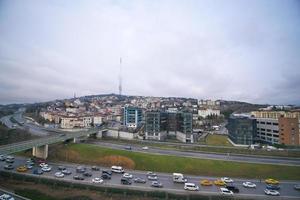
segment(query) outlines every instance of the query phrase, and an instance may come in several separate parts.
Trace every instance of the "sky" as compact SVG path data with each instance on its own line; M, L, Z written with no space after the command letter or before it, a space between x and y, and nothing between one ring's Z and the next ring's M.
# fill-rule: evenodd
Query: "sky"
M253 103L284 104L300 104L300 0L197 0L193 1L187 0L138 0L122 1L114 0L106 1L46 0L42 1L0 0L0 104L17 103L29 103L73 97L75 92L77 96L113 93L118 93L120 65L120 57L122 57L122 80L123 94L130 95L190 97L200 99L217 99L246 101Z

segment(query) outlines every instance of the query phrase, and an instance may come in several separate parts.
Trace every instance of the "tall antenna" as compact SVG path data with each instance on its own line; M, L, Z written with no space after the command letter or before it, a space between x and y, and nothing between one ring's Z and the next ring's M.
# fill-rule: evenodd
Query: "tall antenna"
M119 94L121 97L122 93L122 75L121 77L122 73L121 75L122 69L122 59L120 56L120 67L119 71L120 69L119 74Z

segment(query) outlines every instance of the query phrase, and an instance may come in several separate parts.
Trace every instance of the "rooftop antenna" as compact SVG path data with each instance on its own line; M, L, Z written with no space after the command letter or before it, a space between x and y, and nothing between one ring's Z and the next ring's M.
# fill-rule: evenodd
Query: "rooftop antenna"
M122 59L120 56L120 61L119 76L119 94L121 97L122 93L122 78L121 74L122 70L121 72L122 68Z

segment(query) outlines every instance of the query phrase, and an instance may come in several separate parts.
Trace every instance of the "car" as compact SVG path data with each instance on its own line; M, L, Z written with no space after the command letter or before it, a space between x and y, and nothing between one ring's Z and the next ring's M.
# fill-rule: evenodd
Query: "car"
M120 166L112 166L111 169L112 172L117 173L124 173L124 169Z
M73 173L69 170L66 169L61 171L64 175L71 175Z
M149 175L147 176L148 180L158 180L158 177L155 175Z
M251 182L243 182L243 186L247 188L256 188L256 184L255 184Z
M46 163L46 160L44 159L40 159L37 161L40 165L42 163Z
M139 177L137 177L132 180L136 183L146 183L146 180Z
M121 180L121 184L127 185L131 185L132 183L130 179L122 177Z
M275 179L269 178L265 180L265 183L268 184L274 184L272 185L276 184L279 184L279 181Z
M28 169L32 169L33 167L33 165L28 165L27 163L26 168Z
M9 156L6 157L6 159L14 160L15 159L14 156L9 155Z
M54 175L55 177L62 178L64 177L64 175L60 170L58 173L57 171Z
M298 185L294 185L294 189L296 190L300 190L300 184L296 184Z
M93 166L90 168L94 171L100 171L100 168L97 166Z
M42 171L46 172L50 172L52 168L48 166L49 167L44 167L43 166Z
M33 170L33 174L38 175L42 175L44 173L41 169L37 169L37 168Z
M92 183L100 183L100 184L104 182L104 180L100 178L96 178L98 177L92 179Z
M102 170L102 174L107 174L111 176L112 175L112 171L108 170Z
M157 176L154 172L150 171L149 172L148 170L147 175L150 175Z
M267 184L266 187L266 189L273 190L279 190L280 188L280 186L278 185Z
M5 161L6 159L7 158L3 155L0 155L0 161Z
M84 173L86 170L86 168L82 166L79 166L76 168L76 172L79 173Z
M148 150L150 148L146 146L145 146L141 148L143 149L141 150Z
M58 170L60 170L61 171L66 169L66 167L64 166L58 166Z
M72 179L77 180L84 180L84 177L82 176L76 175L72 177L74 178Z
M233 183L234 182L231 178L225 177L224 177L220 179L226 183Z
M228 188L221 187L220 190L221 194L224 195L233 195L233 192L227 189Z
M101 175L102 180L103 179L111 179L111 175L104 173Z
M132 179L133 177L133 175L128 173L124 173L123 176L125 178Z
M29 158L25 161L28 163L34 163L34 159L33 158Z
M277 190L273 190L265 189L264 191L266 195L279 196L280 194Z
M5 164L4 169L9 170L10 170L14 169L13 165L9 164L7 165L6 166Z
M15 200L11 195L7 194L3 193L5 194L0 195L0 200Z
M184 185L184 189L187 190L195 191L199 190L199 188L196 184L192 183L185 183Z
M231 185L226 185L225 187L229 190L235 193L239 193L239 188L237 186Z
M12 159L6 158L5 162L8 163L14 163L14 159Z
M40 163L39 165L41 168L46 167L48 167L48 164L46 163Z
M203 186L212 186L213 182L212 184L212 181L205 179L203 180L199 183Z
M157 181L152 181L151 186L153 187L162 188L163 186L163 184L161 182Z
M19 168L18 166L16 170L19 172L26 172L27 171L27 167L25 166L19 166Z
M131 146L127 146L126 145L125 150L132 150L132 147Z
M26 162L26 165L29 165L34 166L36 164L33 162Z
M227 184L225 182L219 179L217 180L215 180L214 183L215 185L220 186L224 186Z
M83 175L87 177L91 177L93 174L90 172L84 172Z

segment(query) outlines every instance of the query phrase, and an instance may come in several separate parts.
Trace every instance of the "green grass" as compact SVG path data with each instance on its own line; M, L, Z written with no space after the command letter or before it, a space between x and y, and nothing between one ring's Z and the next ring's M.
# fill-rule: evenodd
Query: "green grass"
M300 167L263 164L257 164L243 163L224 161L210 160L191 158L162 155L147 154L143 153L111 149L87 144L72 144L59 148L55 147L51 150L57 152L49 155L52 160L69 161L77 163L86 163L95 164L96 159L99 161L106 156L115 155L127 157L127 158L132 160L135 164L134 169L138 170L162 172L169 172L167 173L179 172L187 174L210 176L225 176L247 178L254 178L261 179L270 177L285 180L300 180ZM77 156L74 158L66 160L66 154L75 152Z
M206 138L206 144L209 145L227 146L234 146L227 140L228 136L223 135L219 135L213 134L215 135L209 134Z

